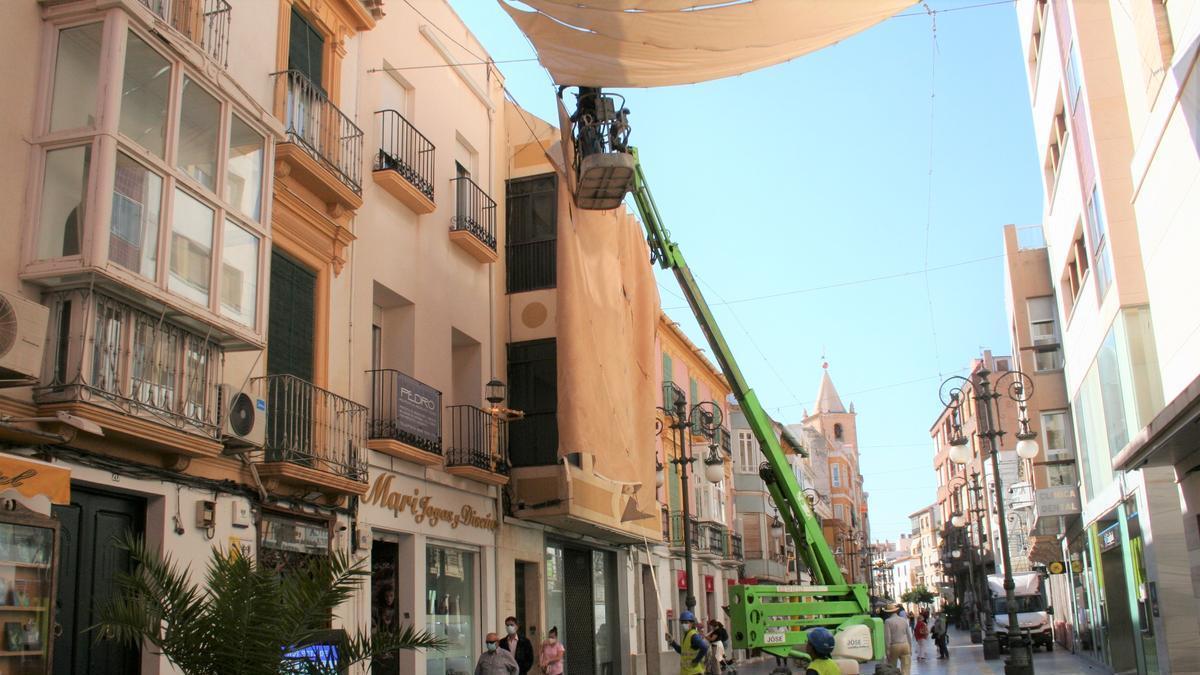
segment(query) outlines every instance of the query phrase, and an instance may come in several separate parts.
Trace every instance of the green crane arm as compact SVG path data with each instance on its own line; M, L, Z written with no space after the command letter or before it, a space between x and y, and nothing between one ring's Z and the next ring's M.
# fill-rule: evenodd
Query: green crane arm
M635 160L633 197L647 235L653 261L674 274L766 460L760 473L803 562L811 572L815 585L807 587L735 587L734 600L751 603L761 597L763 610L756 614L743 607L731 607L735 645L748 648L758 647L786 656L803 643L803 633L797 629L818 625L838 628L846 625L879 622L869 618L871 608L869 595L864 585L847 583L822 533L820 522L804 497L767 413L746 381L678 245L671 240L649 188L635 147L629 149ZM882 658L881 644L874 644L875 658ZM871 633L881 633L877 626L871 625Z

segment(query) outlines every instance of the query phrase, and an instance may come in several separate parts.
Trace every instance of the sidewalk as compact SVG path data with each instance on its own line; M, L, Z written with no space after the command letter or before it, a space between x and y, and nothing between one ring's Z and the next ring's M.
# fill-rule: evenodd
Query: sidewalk
M982 646L971 643L967 632L951 629L950 659L918 661L914 658L910 675L1004 675L1004 659L985 661L983 657ZM1036 675L1109 675L1111 671L1068 652L1058 645L1054 652L1037 651L1033 655L1034 671ZM740 667L737 671L738 675L769 675L774 668L774 658ZM862 675L870 675L874 669L874 664L863 664ZM802 674L802 670L794 668L793 673Z

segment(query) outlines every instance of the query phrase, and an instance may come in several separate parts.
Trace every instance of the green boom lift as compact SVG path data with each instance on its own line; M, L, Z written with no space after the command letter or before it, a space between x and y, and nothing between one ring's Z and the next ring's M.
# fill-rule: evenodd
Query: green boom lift
M672 271L766 459L759 471L802 560L813 577L814 585L741 585L732 587L729 608L734 648L757 649L779 656L804 656L805 630L819 625L830 629L837 639L836 656L862 661L884 659L883 621L871 615L871 602L866 585L847 583L821 531L820 524L802 493L772 426L772 422L745 379L678 245L670 237L648 186L636 149L628 145L627 110L610 95L597 89L581 88L576 115L572 115L577 183L574 187L576 203L582 208L616 208L627 192L631 192L646 233L653 263Z

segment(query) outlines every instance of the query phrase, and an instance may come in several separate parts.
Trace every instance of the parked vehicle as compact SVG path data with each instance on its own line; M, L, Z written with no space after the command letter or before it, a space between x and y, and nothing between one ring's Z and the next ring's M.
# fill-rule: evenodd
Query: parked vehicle
M1014 574L1014 597L1019 629L1026 634L1034 650L1040 646L1045 647L1046 651L1052 651L1054 647L1053 627L1050 618L1053 612L1047 604L1039 573L1034 572ZM1003 575L988 575L988 582L995 629L1002 651L1006 650L1009 627L1009 611Z

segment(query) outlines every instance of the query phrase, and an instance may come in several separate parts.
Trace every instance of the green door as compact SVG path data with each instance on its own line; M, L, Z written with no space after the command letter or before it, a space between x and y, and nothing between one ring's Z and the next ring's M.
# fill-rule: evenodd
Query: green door
M268 330L267 371L271 376L290 375L295 378L270 377L266 391L268 407L267 446L269 461L292 461L309 464L312 458L313 392L311 386L314 370L315 308L316 274L279 251L273 250L271 263Z

